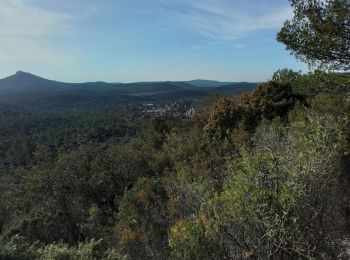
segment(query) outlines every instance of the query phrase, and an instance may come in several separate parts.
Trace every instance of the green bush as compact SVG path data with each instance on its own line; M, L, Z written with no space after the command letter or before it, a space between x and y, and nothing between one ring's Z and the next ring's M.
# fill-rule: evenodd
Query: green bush
M8 243L0 244L0 259L3 260L126 260L127 258L119 254L115 251L107 248L103 244L101 240L93 240L81 243L76 247L71 247L63 243L51 244L41 248L38 243L31 244L26 241L23 237L15 236Z
M275 81L269 81L269 82L259 85L255 91L249 94L244 95L238 99L234 98L224 98L216 102L213 106L205 127L205 131L212 137L221 139L228 136L232 133L234 129L238 127L241 122L246 130L253 131L255 128L263 118L272 119L279 116L280 117L286 116L289 110L292 109L296 101L302 98L293 94L291 86L289 82Z
M39 259L40 255L38 252L38 248L36 244L31 245L31 244L26 241L23 237L18 236L14 236L9 242L3 243L0 244L0 260L32 260Z
M102 241L100 240L98 241L92 240L87 242L78 244L78 247L69 247L66 245L61 243L48 245L44 248L39 250L40 254L40 259L45 260L123 260L128 259L120 255L113 250L106 249L102 245Z

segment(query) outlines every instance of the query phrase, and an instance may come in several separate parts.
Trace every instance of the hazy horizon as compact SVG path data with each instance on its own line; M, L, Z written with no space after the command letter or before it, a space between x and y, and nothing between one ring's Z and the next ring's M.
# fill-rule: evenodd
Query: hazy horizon
M61 81L54 78L50 78L44 77L43 76L26 71L18 70L9 75L2 77L0 77L0 80L15 76L22 73L30 75L48 80L56 81L64 83L74 83L72 84L79 83L84 83L99 82L113 84L120 84L137 83L141 83L146 82L144 83L161 82L180 82L201 81L215 82L222 83L262 83L257 81L256 82L250 81L221 81L213 79L197 78L186 80L175 80L173 81L169 80L149 81L132 81L128 82L116 81L105 81L101 79L99 81L99 79L92 81L88 81L84 80L77 82L75 82Z
M183 0L162 1L158 0L141 1L131 0L123 0L98 2L91 0L78 0L73 2L46 0L4 0L0 13L1 38L0 47L0 79L20 71L26 71L45 78L66 82L104 81L109 82L182 81L200 79L230 82L260 82L269 79L274 71L283 67L306 70L306 65L296 61L275 38L284 21L292 16L292 10L287 0L273 0L269 1L253 0L243 1L216 0L201 0L194 3Z

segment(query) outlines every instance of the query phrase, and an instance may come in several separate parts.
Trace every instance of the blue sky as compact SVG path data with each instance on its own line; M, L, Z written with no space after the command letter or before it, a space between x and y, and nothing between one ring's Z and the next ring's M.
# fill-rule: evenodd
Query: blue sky
M275 41L276 34L286 19L292 17L292 11L287 0L102 0L1 0L0 19L0 77L8 76L18 70L27 71L47 78L69 82L97 81L124 82L170 80L211 79L226 81L263 81L269 79L274 71L280 68L306 69L305 65L296 61L285 49L283 45Z

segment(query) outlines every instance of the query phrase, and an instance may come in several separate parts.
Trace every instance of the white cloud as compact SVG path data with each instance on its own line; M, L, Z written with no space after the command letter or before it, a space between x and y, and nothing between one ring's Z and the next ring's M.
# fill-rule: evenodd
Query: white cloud
M62 42L62 36L64 37L68 28L75 18L69 15L57 13L36 7L31 0L3 0L0 11L0 59L4 62L31 63L50 65L62 65L73 62L71 55L67 51L66 46L60 46L58 42Z
M40 37L47 36L53 33L55 28L61 26L71 18L67 15L59 14L31 7L25 1L15 0L5 0L5 3L2 4L0 11L0 37Z
M178 14L181 21L185 23L185 26L191 27L194 31L214 40L236 40L246 36L255 31L280 28L284 21L292 16L292 11L287 2L282 5L272 4L268 5L268 1L251 0L239 1L240 3L236 0L207 0L191 1L178 0L179 4L186 6L187 12L179 12Z

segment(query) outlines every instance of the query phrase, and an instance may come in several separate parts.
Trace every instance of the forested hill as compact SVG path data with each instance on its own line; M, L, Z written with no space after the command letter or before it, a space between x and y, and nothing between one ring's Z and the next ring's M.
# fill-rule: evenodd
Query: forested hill
M117 107L123 106L127 104L132 104L149 101L155 102L159 100L175 100L184 99L188 100L201 99L214 92L224 95L231 95L236 93L247 92L252 90L256 87L257 83L227 83L203 80L199 81L177 82L154 82L122 83L91 82L81 83L65 83L42 78L29 73L19 71L15 74L6 78L0 80L0 106L20 109L41 110L51 110L96 108Z

